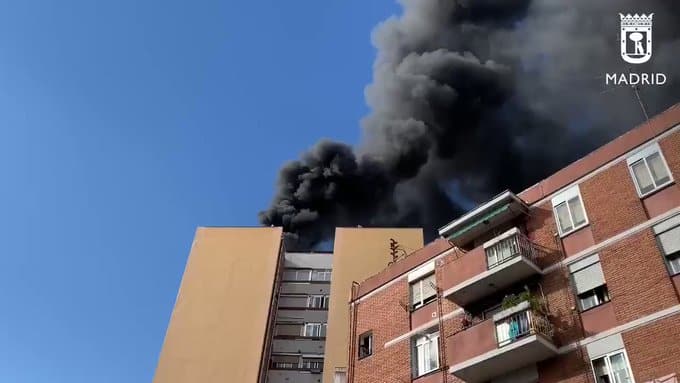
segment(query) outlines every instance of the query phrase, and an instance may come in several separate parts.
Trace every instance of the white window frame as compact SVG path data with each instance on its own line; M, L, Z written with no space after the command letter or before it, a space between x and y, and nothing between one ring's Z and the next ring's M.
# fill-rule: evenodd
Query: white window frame
M610 359L611 356L619 354L623 354L626 362L626 366L628 370L630 377L630 382L635 383L635 379L634 376L627 353L625 347L624 349L620 349L604 354L598 356L590 359L591 369L595 382L597 383L597 377L594 366L594 361L605 357L605 362L607 370L608 370L609 376L613 378L613 372L611 368ZM612 378L610 383L617 383Z
M669 168L666 160L658 144L659 143L653 143L635 153L627 158L627 166L639 197L643 198L657 191L674 182L673 175ZM657 185L652 175L651 170L647 162L646 158L655 153L658 153L669 176L669 180L662 184ZM645 193L642 193L636 176L633 170L633 165L640 161L643 161L651 179L655 187L651 190Z
M566 236L584 227L589 225L589 219L581 193L579 185L575 185L555 196L551 201L552 205L554 218L560 237ZM585 220L581 225L575 227L573 220L573 215L568 203L567 202L575 197L578 197L582 207ZM563 231L560 222L556 208L563 203L566 205L572 225L572 228L568 231Z
M313 282L319 282L330 281L331 279L331 270L329 270L313 269L309 279ZM315 275L320 276L323 278L317 279L314 278Z
M283 279L284 282L307 282L311 280L311 274L312 270L310 269L287 269L289 270L284 270L284 273L288 272L289 273L294 273L295 277L292 279ZM305 274L307 274L307 277L303 279L300 277L304 277Z
M364 333L359 336L358 355L358 359L363 359L373 355L373 335L372 331L369 331ZM366 354L362 356L361 353L361 343L362 345L364 339L368 339L368 347L367 354Z
M310 295L308 298L308 302L307 307L309 308L326 309L328 308L329 299L329 295ZM322 306L315 306L314 304L314 300L316 299L320 299L321 305Z
M413 376L416 378L427 374L440 368L439 332L433 332L435 333L425 334L416 338L413 342L413 366L414 370ZM425 345L429 345L435 344L437 351L436 367L430 369L426 368L429 363L425 362L425 356L430 354L425 351ZM427 350L428 352L429 350L430 345Z
M325 330L323 336L322 333L323 326L327 326L326 325L325 323L315 322L309 322L304 324L302 328L302 332L301 336L310 337L325 337ZM309 328L318 328L317 334L315 335L313 334L309 335L307 330ZM311 331L309 332L313 333L316 331Z
M653 230L659 251L661 254L667 266L669 275L673 276L680 275L680 264L677 265L678 270L675 270L676 266L673 265L680 262L680 258L673 257L673 260L670 259L672 255L676 255L677 253L666 254L666 252L661 243L659 237L665 233L680 227L680 214L678 214L653 227Z
M414 302L412 296L410 296L411 305L414 310L419 308L435 300L437 295L436 288L436 277L435 273L431 273L424 276L419 279L414 281L409 284L409 294L411 294L411 286L418 284L420 291L420 302ZM434 279L435 287L435 294L427 297L423 297L423 284L430 276L434 276L435 280ZM435 299L425 302L428 299L432 297L434 295Z

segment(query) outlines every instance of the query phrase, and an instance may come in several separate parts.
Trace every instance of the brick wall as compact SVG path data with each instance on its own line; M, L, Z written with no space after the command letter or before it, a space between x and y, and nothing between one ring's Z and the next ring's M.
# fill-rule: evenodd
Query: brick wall
M647 220L646 212L636 190L625 160L583 182L579 186L595 242L600 242L629 228Z
M680 319L676 316L658 321L654 323L623 334L624 342L636 382L643 383L673 373L680 375Z
M616 320L620 325L667 308L680 304L651 229L647 229L603 249L599 253ZM407 279L405 274L398 281L359 302L357 320L357 335L369 330L374 334L374 352L372 356L356 362L354 383L393 382L412 382L410 340L403 340L385 349L384 344L411 330L410 315L403 307L409 303ZM605 240L647 220L645 209L638 196L626 163L625 159L580 184L581 192L595 243ZM680 374L680 315L623 334L636 381L640 383L675 372ZM567 268L563 265L542 276L540 283L551 313L550 319L555 327L555 343L558 347L570 344L587 336L582 329L580 315L575 309L576 304ZM548 200L532 207L524 223L529 239L542 249L544 254L539 263L542 268L564 260L552 210L552 203ZM589 383L594 382L587 353L581 348L537 364L541 383L565 382L574 383ZM659 142L675 180L680 181L680 131ZM446 321L441 336L446 339L463 330L463 316L459 315ZM437 281L441 281L444 266L467 255L454 251L436 262ZM459 308L447 299L443 303L443 313L449 313ZM449 375L446 382L461 382L456 378ZM442 381L437 378L428 378L426 382Z
M539 383L594 383L594 378L592 377L588 358L585 349L581 348L571 352L542 362L537 364L539 376Z
M651 230L646 230L613 245L600 252L600 258L610 296L618 322L622 324L670 307L679 303L671 280Z
M659 145L662 151L670 169L674 179L676 183L680 182L680 131L672 134L660 141Z
M384 348L385 343L409 331L409 313L401 306L409 304L407 279L402 278L388 288L377 292L358 304L357 311L356 335L362 334L367 331L372 331L374 348L372 356L357 361L355 368L355 383L369 383L387 381L399 381L410 382L411 378L409 342L401 342L389 348Z

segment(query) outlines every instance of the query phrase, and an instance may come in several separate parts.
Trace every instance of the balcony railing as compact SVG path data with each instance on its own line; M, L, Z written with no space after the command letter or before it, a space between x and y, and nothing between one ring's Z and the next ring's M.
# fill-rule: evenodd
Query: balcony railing
M499 347L507 345L517 340L529 335L542 335L551 341L553 334L553 326L545 316L535 312L529 308L495 322L496 336Z
M450 336L446 339L447 361L449 365L449 372L466 382L471 383L487 382L510 373L518 369L553 357L558 355L558 350L553 341L553 328L536 299L522 301L493 315L493 317L482 321Z
M530 240L516 229L513 229L492 245L485 247L485 251L487 259L487 268L491 269L500 265L518 256L522 256L536 263L538 255L535 247Z
M291 370L323 370L323 361L311 360L303 360L295 362L287 361L284 362L280 361L272 361L271 366L272 369Z
M537 245L532 242L516 228L514 228L469 251L463 256L446 263L442 266L442 276L440 285L444 292L444 296L459 306L464 307L488 296L499 292L524 280L543 273L540 264L544 261L540 259L547 253Z

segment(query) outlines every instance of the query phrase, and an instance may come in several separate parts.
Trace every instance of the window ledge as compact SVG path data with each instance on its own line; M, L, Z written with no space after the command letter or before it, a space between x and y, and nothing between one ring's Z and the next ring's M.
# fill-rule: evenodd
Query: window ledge
M582 225L575 228L568 232L559 234L560 238L563 239L587 227L589 227L589 221L588 221Z
M286 306L279 306L278 309L281 310L295 310L302 311L306 310L313 311L328 311L328 308L320 308L308 307L300 306L302 307Z
M595 309L600 308L606 305L611 303L611 299L607 301L591 307L585 310L579 310L579 314L580 312L581 314L589 312Z
M427 372L420 375L414 376L412 379L412 381L414 381L425 377L431 375L438 373L439 373L442 371L441 367L439 367L437 368Z
M437 299L435 294L435 298L433 300L416 307L411 306L410 311L411 314L424 308L428 306L433 303L437 302Z
M644 194L638 196L642 200L643 200L663 190L664 190L670 186L675 185L675 181L674 180L670 180L670 181L662 185L651 191Z

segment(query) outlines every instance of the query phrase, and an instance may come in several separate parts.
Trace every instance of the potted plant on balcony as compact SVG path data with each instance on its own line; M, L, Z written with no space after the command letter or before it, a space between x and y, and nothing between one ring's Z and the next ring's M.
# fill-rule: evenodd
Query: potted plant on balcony
M532 311L538 313L543 314L547 314L547 310L543 301L541 298L533 294L528 290L526 290L521 293L517 294L512 294L505 296L502 301L501 306L503 310L508 309L514 307L523 302L527 301Z

